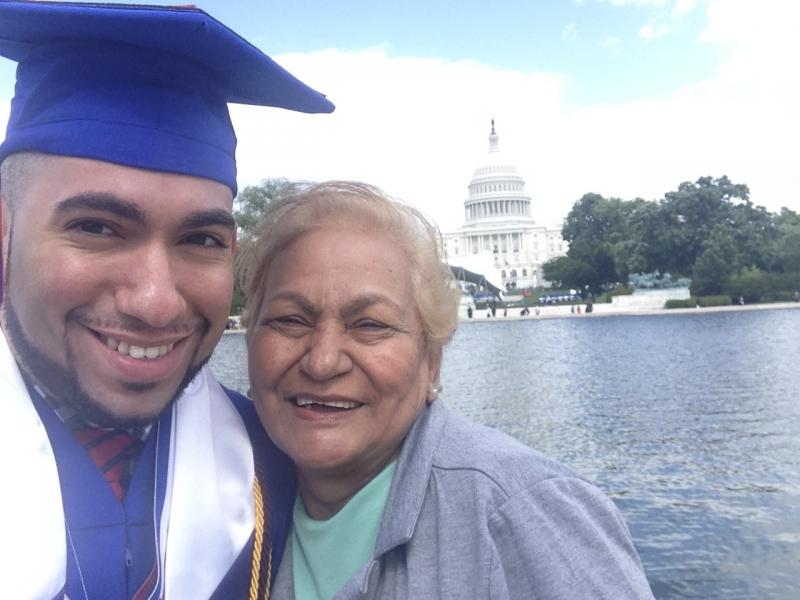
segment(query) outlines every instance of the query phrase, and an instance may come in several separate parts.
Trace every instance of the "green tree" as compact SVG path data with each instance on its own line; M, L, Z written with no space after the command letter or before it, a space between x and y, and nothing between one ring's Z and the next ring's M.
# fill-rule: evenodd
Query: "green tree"
M749 202L732 206L730 222L737 248L739 252L740 267L752 267L768 271L774 271L778 265L776 242L778 237L778 229L774 215L761 206L755 206Z
M769 280L769 274L756 268L747 268L737 275L733 276L726 282L725 291L733 298L737 298L742 297L746 303L751 303L760 301L763 295L772 292Z
M733 224L734 219L732 207L738 203L749 204L749 190L746 185L733 183L725 176L716 179L709 177L702 177L694 183L688 182L681 183L676 191L666 193L660 209L664 212L660 220L664 230L664 245L661 251L667 251L667 255L661 254L660 259L664 270L685 274L692 272L695 263L704 250L712 231L717 225L725 223Z
M784 207L776 219L777 233L777 240L775 246L776 262L779 268L785 272L800 272L800 214L785 208Z
M567 256L563 256L551 260L543 264L543 274L546 279L554 283L557 287L562 288L583 289L585 285L596 285L595 276L592 266L580 260Z
M234 203L234 218L237 224L238 248L236 261L238 274L239 260L248 253L248 247L268 205L297 189L298 185L284 178L264 179L257 185L245 187L237 196ZM246 302L246 296L238 276L234 279L234 289L230 311L231 315L240 315Z
M800 272L800 226L786 225L780 228L776 251L778 263L782 271L789 272Z
M700 296L722 294L728 279L739 270L739 253L736 246L734 235L730 227L724 224L712 230L702 252L695 262L692 274L691 292L693 296Z
M241 315L244 309L246 301L245 295L243 291L240 286L235 283L233 293L229 315Z
M607 286L626 279L631 269L641 266L640 244L631 239L630 223L632 214L638 208L640 200L632 202L622 200L618 198L605 198L598 194L590 193L584 195L573 207L566 218L562 232L564 239L569 242L568 257L590 267L579 287L583 288L588 284L596 293Z
M234 215L239 232L240 239L245 239L253 234L262 218L267 206L272 202L282 197L295 188L295 184L284 178L263 179L259 184L245 187L236 197Z
M785 207L782 207L780 212L776 218L778 225L789 225L800 226L800 214Z
M562 235L570 245L567 256L575 262L558 262L550 266L548 279L583 288L588 283L596 293L617 283L626 283L632 273L670 273L676 276L694 275L696 281L693 288L705 294L721 294L726 279L746 269L756 269L765 273L800 270L800 216L786 209L778 216L750 203L748 186L731 182L727 176L717 178L703 177L694 182L682 182L675 191L667 192L661 201L646 201L640 198L630 201L588 193L576 202L565 220Z

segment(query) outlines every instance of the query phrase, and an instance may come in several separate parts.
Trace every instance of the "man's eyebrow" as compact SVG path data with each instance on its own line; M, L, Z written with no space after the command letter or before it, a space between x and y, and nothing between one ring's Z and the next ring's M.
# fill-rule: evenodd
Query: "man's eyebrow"
M93 210L111 213L121 218L143 224L146 220L145 214L134 204L121 199L111 194L88 192L69 197L59 202L55 208L56 214L64 215L73 211L87 210Z
M186 229L191 229L212 226L222 226L231 230L235 229L236 225L235 221L231 213L221 209L214 209L205 211L196 211L187 216L182 222L182 227Z

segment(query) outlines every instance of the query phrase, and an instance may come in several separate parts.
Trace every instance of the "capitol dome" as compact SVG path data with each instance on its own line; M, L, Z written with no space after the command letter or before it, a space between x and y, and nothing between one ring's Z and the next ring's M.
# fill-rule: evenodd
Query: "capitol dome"
M468 197L463 203L465 211L465 223L457 230L443 235L445 254L450 265L457 266L482 276L497 287L509 290L535 287L548 284L543 278L542 265L553 258L564 255L568 249L560 230L536 224L532 216L531 198L525 193L525 183L513 164L499 149L499 140L493 119L488 152L478 163L468 187Z
M466 224L472 224L489 221L493 222L509 220L534 222L531 213L531 198L525 194L525 182L508 159L499 149L499 137L495 130L494 120L492 120L492 126L489 138L489 150L485 157L475 169L468 187L470 196L464 201Z

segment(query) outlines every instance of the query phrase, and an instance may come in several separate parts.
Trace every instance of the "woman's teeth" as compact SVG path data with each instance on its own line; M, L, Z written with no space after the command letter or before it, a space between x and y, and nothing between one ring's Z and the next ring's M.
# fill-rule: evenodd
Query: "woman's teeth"
M343 409L352 409L358 407L360 403L348 401L323 401L300 397L296 397L294 401L297 406L302 407L313 405L317 405Z
M121 354L129 356L135 359L155 359L164 356L174 348L174 343L166 345L147 347L133 345L123 341L119 341L109 336L106 340L107 347Z

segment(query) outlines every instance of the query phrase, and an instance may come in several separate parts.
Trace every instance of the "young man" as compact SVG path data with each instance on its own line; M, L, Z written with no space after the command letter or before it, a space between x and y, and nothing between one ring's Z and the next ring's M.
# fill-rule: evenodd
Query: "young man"
M19 1L0 1L0 54L19 62L16 90L5 140L0 147L0 185L4 276L0 344L0 475L5 491L0 502L0 562L3 566L2 596L12 598L155 598L180 599L265 597L282 550L293 493L292 470L263 434L248 400L222 388L204 366L227 323L236 239L231 210L236 191L235 138L227 110L227 102L269 105L307 112L331 112L334 106L224 26L198 9Z

